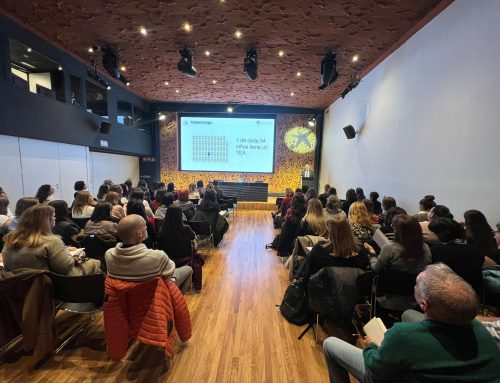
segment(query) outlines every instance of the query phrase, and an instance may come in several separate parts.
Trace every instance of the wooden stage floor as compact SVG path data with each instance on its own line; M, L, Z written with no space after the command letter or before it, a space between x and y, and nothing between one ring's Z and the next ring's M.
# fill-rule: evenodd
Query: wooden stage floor
M283 319L276 305L280 303L288 283L287 272L273 251L265 250L265 244L271 242L275 234L269 211L253 211L240 209L228 232L220 246L207 256L203 274L203 289L201 293L187 292L186 299L192 317L193 333L192 339L182 345L178 342L169 370L165 371L162 352L136 343L121 362L108 361L105 349L103 320L100 314L88 333L75 344L70 345L57 356L51 358L36 371L31 368L33 361L21 353L10 355L8 361L0 366L0 381L5 382L173 382L177 383L230 382L251 382L262 383L275 382L320 383L329 381L321 343L317 344L311 331L300 341L296 339L304 328L290 324ZM72 325L78 318L74 316L64 315L60 319L66 325Z

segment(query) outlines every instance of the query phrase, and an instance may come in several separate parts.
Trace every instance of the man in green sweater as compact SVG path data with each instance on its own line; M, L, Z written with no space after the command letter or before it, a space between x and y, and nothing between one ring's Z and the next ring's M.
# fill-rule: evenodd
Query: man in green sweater
M350 383L348 372L361 382L451 382L500 382L500 353L492 337L482 325L474 319L480 309L475 292L467 283L444 264L429 265L419 276L418 274L414 297L425 314L425 320L414 323L398 323L386 332L381 345L377 345L368 337L364 339L365 350L362 350L336 338L328 338L324 343L324 350L331 383Z

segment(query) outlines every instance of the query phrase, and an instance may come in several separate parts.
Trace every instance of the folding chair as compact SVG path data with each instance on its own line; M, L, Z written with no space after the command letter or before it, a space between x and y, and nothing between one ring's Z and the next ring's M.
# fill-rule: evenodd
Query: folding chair
M107 272L107 268L105 260L105 254L108 249L115 247L116 242L108 242L104 241L95 235L89 235L80 242L85 249L85 254L90 258L99 260L101 263L101 269L103 272Z
M102 274L95 274L80 276L65 276L50 272L49 275L52 281L55 300L60 301L55 307L56 310L62 310L74 313L89 314L90 318L80 326L66 339L61 344L55 351L57 355L67 344L77 336L87 331L95 320L95 313L102 310L104 298L104 286L105 276Z
M211 254L211 250L214 246L214 239L212 231L210 225L208 221L187 221L192 230L194 231L198 238L198 244L199 246L204 243L209 243L209 254Z

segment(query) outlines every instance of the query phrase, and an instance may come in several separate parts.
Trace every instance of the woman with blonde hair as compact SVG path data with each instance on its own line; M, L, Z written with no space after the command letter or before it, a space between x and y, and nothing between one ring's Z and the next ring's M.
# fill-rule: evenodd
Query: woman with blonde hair
M39 204L29 208L22 214L22 218L15 230L4 237L5 244L3 251L3 258L5 270L9 271L22 268L27 268L49 270L62 275L82 275L82 268L75 267L75 260L70 254L64 243L60 237L52 234L52 229L55 224L55 209L51 206ZM90 259L85 262L85 267L86 273L94 273L99 271L100 266L100 262L96 260Z
M87 191L81 191L77 193L74 203L72 207L72 218L90 218L94 210L93 201L92 195Z
M351 227L353 233L356 239L361 242L365 242L371 240L375 231L372 221L372 219L368 212L365 205L361 202L354 202L349 209L348 220Z
M351 227L345 217L337 216L332 219L327 221L327 225L329 234L329 241L316 244L312 249L309 255L309 272L311 276L322 268L331 266L340 267L352 267L366 270L370 270L370 263L367 250L361 246L352 233Z
M327 232L326 220L323 214L323 209L322 204L317 198L313 198L309 200L307 206L307 210L305 215L301 222L301 225L299 231L299 236L310 235L322 236L326 236Z

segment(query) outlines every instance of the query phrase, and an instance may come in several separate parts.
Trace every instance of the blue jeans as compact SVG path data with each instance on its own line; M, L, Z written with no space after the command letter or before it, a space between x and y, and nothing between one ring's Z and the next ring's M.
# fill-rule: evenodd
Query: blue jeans
M372 381L370 374L366 372L364 361L363 350L352 345L340 339L334 337L330 337L324 341L323 345L325 357L329 372L330 383L350 383L349 373L355 377L360 383L371 383Z

